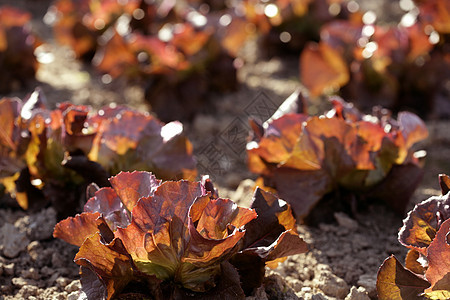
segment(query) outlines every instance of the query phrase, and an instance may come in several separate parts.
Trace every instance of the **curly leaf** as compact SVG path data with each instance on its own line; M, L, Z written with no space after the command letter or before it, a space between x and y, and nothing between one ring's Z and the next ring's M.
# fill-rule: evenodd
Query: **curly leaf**
M249 160L251 159L250 156L257 155L259 156L269 163L283 163L290 155L302 131L302 123L306 121L309 117L307 115L299 114L288 114L267 124L267 128L264 132L264 136L260 140L257 148L253 148L248 151ZM255 167L251 163L250 168Z
M377 285L378 298L381 300L403 300L424 299L420 296L425 289L429 287L429 283L425 280L419 277L419 276L404 268L398 260L393 256L389 256L383 263L378 272L377 279Z
M110 229L114 231L119 227L125 228L130 222L129 212L127 210L124 204L118 196L116 192L111 188L102 188L95 193L94 197L88 200L84 207L84 211L90 213L100 213L107 223Z
M239 247L241 251L232 257L232 264L237 268L240 275L244 290L248 293L255 288L261 285L264 274L264 265L266 264L272 267L276 267L277 263L276 261L287 256L307 252L308 248L306 243L300 238L296 232L296 222L292 215L290 207L286 202L263 190L257 188L253 196L253 201L251 208L255 209L258 217L248 223L245 227L246 233Z
M140 198L144 197L148 197L152 195L157 187L161 184L161 181L157 179L152 173L140 171L135 171L133 172L121 172L115 176L114 176L109 179L112 187L115 191L120 199L127 209L128 211L132 211L134 207L137 203Z
M86 213L78 214L74 217L70 217L60 222L55 226L53 234L54 238L59 238L69 243L80 247L84 242L86 238L92 235L98 231L98 225L97 220L100 216L100 213L96 212L91 213Z
M135 170L148 170L157 173L159 177L166 179L177 179L181 178L192 179L196 177L195 161L192 155L192 146L183 134L183 127L181 123L175 122L164 125L152 116L130 110L122 110L113 118L104 118L100 126L89 156L91 160L97 161L112 174L116 174L120 171Z
M325 43L319 43L318 45L309 43L301 53L300 62L300 71L303 84L309 89L312 97L316 97L332 89L337 89L346 84L349 80L349 71L343 58L340 53Z
M126 251L122 243L119 239L114 239L110 244L104 244L99 233L98 232L85 240L74 260L78 264L92 269L97 275L105 286L107 295L107 299L111 299L121 291L133 278L133 270L131 257L129 255Z
M404 225L399 232L398 236L399 242L409 248L415 249L424 255L426 255L426 247L428 247L433 240L439 228L439 223L438 215L443 221L448 219L450 215L449 205L450 205L449 192L444 196L430 197L430 198L416 205L413 210L408 213L407 218L403 221Z
M436 234L436 236L427 249L427 251L428 268L425 275L427 279L431 284L431 287L426 291L428 292L440 290L446 291L448 296L450 293L450 245L448 241L450 229L450 219L447 219L440 227Z

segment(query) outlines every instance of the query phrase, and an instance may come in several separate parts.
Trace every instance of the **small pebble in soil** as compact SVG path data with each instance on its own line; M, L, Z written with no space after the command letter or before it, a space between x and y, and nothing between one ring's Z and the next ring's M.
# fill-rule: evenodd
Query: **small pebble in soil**
M30 279L38 280L40 277L38 270L34 269L36 268L31 267L31 268L24 270L21 271L21 275L23 278Z
M3 269L6 276L14 276L15 264L13 263L8 263L10 264L3 265Z
M2 255L8 258L13 258L19 255L21 251L25 250L29 243L30 242L26 236L26 234L21 232L13 225L9 223L5 223L0 230L0 245L3 245Z
M366 289L368 294L370 298L376 297L376 274L372 275L373 274L364 274L359 277L357 284L361 286Z
M349 217L349 216L342 212L337 212L333 214L335 215L334 216L339 225L340 226L344 228L348 229L352 231L356 231L358 228L358 223L354 220Z
M322 271L316 279L317 283L316 284L317 288L324 292L326 295L342 299L347 295L349 291L349 287L343 279L338 277L332 273L327 271Z
M364 287L361 287L357 288L354 286L353 285L349 293L346 297L345 300L370 300L370 298Z

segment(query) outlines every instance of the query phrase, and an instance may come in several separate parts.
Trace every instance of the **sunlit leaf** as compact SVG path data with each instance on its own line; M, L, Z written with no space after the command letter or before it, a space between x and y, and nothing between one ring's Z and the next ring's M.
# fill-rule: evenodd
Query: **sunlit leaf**
M447 295L450 294L450 245L448 241L450 229L450 219L447 219L440 227L430 245L428 246L426 255L428 262L428 267L425 275L427 279L431 284L430 288L426 290L428 292L442 290L447 292Z
M426 249L434 239L440 225L439 222L442 222L448 219L450 215L449 206L450 202L449 197L449 192L445 196L434 196L416 205L413 210L409 212L407 218L404 220L404 224L399 233L399 241L404 245L420 252L424 255L426 255Z
M349 72L344 60L338 52L323 42L318 44L308 44L301 54L300 61L300 69L302 82L309 90L312 97L316 97L331 90L337 90L348 82L349 78Z
M450 5L448 1L442 0L434 0L430 1L416 0L421 14L421 17L425 23L430 24L439 32L444 33L450 33Z
M404 268L398 260L393 256L389 256L383 263L378 272L377 281L377 286L378 298L381 300L403 300L424 299L420 295L425 289L429 287L429 283L425 280L420 278L419 276Z
M100 217L100 213L82 213L74 217L70 217L58 223L55 227L53 235L54 237L59 238L69 243L77 246L81 246L86 239L98 231L98 225L96 220Z

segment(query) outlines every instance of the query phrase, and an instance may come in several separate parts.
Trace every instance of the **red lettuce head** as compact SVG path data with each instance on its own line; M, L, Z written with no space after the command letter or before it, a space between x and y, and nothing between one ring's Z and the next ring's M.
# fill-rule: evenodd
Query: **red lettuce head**
M144 286L149 294L168 293L167 284L173 287L169 290L172 295L189 291L208 294L212 292L231 293L243 297L244 293L237 277L245 278L249 275L238 268L240 266L229 264L239 255L241 260L256 259L255 273L260 277L260 265L294 253L301 253L307 250L306 245L295 232L295 222L289 208L284 202L269 194L260 190L255 192L254 208L245 208L237 206L233 201L217 197L209 185L182 180L162 182L156 179L150 172L131 172L123 172L110 178L111 186L97 190L94 195L86 204L83 213L60 222L55 226L54 236L81 247L74 260L82 267L83 292L90 296L99 291L90 289L94 285L102 288L102 297L108 299L119 294L137 282ZM257 213L263 206L268 209L259 218Z

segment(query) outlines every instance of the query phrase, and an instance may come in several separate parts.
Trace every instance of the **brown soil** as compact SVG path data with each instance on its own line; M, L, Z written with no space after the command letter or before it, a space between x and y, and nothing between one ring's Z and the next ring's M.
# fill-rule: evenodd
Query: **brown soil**
M397 233L402 224L402 217L393 214L384 206L372 206L357 215L353 219L343 213L336 213L334 224L321 224L317 227L299 226L299 233L309 244L311 249L308 253L290 257L275 270L267 270L267 277L264 284L251 299L376 299L375 283L377 270L387 256L394 254L400 259L404 258L407 250L397 242ZM198 157L200 173L212 173L212 179L218 183L220 195L241 203L248 203L253 189L255 176L247 171L245 163L245 139L247 132L247 118L251 116L263 119L269 116L280 103L298 87L298 58L292 57L265 59L257 55L256 43L251 43L242 51L246 64L239 71L240 88L237 92L225 95L211 95L211 101L216 113L212 115L198 115L192 123L184 125ZM51 237L56 218L52 207L32 214L15 209L0 209L0 299L78 299L80 285L77 266L73 261L77 248ZM41 21L50 2L46 0L34 1L0 1L0 5L11 4L23 6L34 14L33 29L48 42L47 51L55 56L53 62L41 65L35 82L25 89L15 91L9 95L23 97L37 86L41 87L52 105L64 101L91 105L95 108L114 102L128 105L143 110L150 109L143 99L143 92L141 88L122 81L104 84L101 76L90 67L75 60L69 49L57 45L52 41L50 31ZM437 179L438 173L450 173L450 137L448 120L428 122L431 137L423 145L428 153L423 182L414 195L410 206L433 195L440 194ZM312 113L319 112L320 103L314 103ZM208 153L214 145L216 154L213 159ZM240 133L231 137L229 133L235 129Z

